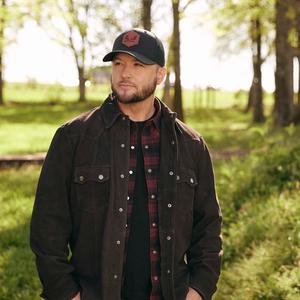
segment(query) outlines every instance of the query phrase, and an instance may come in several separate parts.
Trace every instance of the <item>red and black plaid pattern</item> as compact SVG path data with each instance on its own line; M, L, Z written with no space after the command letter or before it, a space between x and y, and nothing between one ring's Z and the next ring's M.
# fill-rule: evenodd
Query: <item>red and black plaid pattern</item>
M149 218L150 240L150 254L151 274L152 288L150 298L150 300L162 300L160 277L160 249L158 229L158 214L157 191L157 185L159 168L160 152L160 117L161 111L160 104L156 99L155 104L156 112L152 118L146 121L145 125L141 134L141 141L144 161L145 175L148 193L148 208ZM132 201L134 190L136 162L137 136L137 129L132 122L130 137L130 154L129 173L130 173L128 186L127 219L126 244L128 240L130 232L130 223L133 205Z

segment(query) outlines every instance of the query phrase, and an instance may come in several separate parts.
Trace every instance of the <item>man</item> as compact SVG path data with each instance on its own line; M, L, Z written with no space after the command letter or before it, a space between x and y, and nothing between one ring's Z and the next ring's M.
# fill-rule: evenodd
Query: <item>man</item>
M171 112L154 94L157 85L163 81L166 71L163 44L153 33L140 29L132 29L119 35L113 44L113 50L104 57L103 61L112 61L111 94L100 107L83 114L59 128L52 141L40 175L31 222L31 247L36 256L37 267L43 287L42 297L52 300L76 299L87 300L191 300L210 299L215 291L220 269L221 242L220 237L221 215L215 192L213 171L208 149L200 136L177 119L175 113Z

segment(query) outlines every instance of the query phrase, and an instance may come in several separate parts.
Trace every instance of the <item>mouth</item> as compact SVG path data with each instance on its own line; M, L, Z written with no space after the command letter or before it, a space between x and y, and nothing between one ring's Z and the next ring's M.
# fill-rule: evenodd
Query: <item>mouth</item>
M118 86L119 85L121 87L126 88L131 87L135 87L135 85L133 83L129 82L119 82Z

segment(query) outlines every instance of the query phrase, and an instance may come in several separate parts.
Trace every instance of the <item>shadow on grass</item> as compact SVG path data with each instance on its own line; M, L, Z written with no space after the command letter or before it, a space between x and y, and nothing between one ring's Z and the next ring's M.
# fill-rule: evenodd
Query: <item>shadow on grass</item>
M46 103L18 102L11 102L0 108L0 124L3 123L17 123L54 124L65 122L67 120L74 117L83 112L100 105L100 102L94 101L90 101L85 103L67 102Z

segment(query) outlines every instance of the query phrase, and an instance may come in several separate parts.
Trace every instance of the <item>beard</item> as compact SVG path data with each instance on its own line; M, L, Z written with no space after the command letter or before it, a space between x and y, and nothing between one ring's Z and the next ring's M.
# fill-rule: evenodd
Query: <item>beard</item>
M152 82L151 82L147 85L143 86L141 89L134 93L130 95L126 96L122 96L118 93L117 89L111 81L111 87L113 94L117 97L118 101L124 104L128 104L141 102L145 100L152 95L153 95L156 89L157 84L157 80L155 77Z

